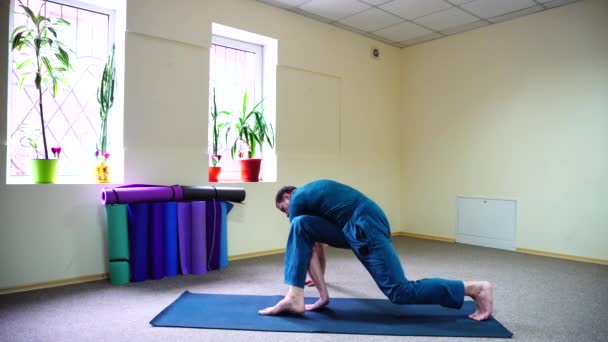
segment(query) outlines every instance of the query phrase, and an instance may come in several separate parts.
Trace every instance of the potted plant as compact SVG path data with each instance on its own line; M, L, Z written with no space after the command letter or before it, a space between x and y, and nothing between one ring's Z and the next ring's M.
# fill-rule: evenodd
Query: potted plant
M115 51L115 47L113 44L112 49L104 66L100 84L97 90L97 100L100 105L100 117L101 125L99 135L99 139L96 148L96 156L98 163L95 168L96 170L96 179L97 183L109 183L109 165L106 165L108 159L110 155L107 151L108 140L107 133L107 123L109 111L113 105L116 73L115 62L114 64Z
M224 127L227 123L223 121L220 117L220 115L229 115L230 113L226 111L218 111L217 107L216 98L216 92L214 87L213 92L213 104L210 111L211 112L212 128L211 126L212 134L212 147L211 160L212 166L209 166L208 173L208 182L218 182L218 179L221 172L221 166L218 166L222 156L218 153L218 143L220 134Z
M44 159L32 159L32 166L33 182L38 183L54 183L56 178L57 164L58 159L49 159L42 98L43 94L43 83L54 98L57 94L60 82L67 83L62 73L72 68L68 52L63 43L57 39L59 29L63 25L71 25L67 21L61 18L49 18L42 15L42 9L46 2L42 4L37 14L19 0L20 6L30 22L30 26L21 25L15 28L11 35L11 49L20 51L25 48L31 54L24 54L23 59L16 62L15 69L21 72L18 83L20 90L26 78L33 76L35 86L38 91L38 99ZM38 158L37 139L32 146L36 146L36 156ZM52 148L56 157L60 154L56 152L58 147Z
M248 94L246 89L244 94L241 113L231 125L226 134L227 139L230 129L234 129L236 134L234 140L231 145L231 155L234 160L238 148L239 152L241 171L241 179L246 182L255 182L259 181L261 158L257 158L258 147L261 156L264 144L267 143L272 149L274 146L274 131L272 125L266 121L264 114L263 99L252 107L251 111L247 110L247 104Z

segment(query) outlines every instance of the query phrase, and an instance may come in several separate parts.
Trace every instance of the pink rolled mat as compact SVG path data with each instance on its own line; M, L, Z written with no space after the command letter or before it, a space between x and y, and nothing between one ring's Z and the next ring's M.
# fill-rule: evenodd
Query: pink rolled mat
M102 205L135 203L142 202L179 201L183 199L183 190L181 186L177 185L169 186L138 184L131 184L123 186L111 188L103 188L101 195L101 201Z

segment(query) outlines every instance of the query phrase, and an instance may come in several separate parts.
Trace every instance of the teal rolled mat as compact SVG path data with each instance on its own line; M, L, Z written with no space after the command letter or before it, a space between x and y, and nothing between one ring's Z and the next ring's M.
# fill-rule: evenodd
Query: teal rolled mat
M115 285L126 284L130 282L130 266L128 261L110 261L110 270L109 274L110 278L110 283Z
M129 237L128 230L127 205L123 204L119 204L117 205L110 205L105 207L108 245L108 256L110 261L129 261Z

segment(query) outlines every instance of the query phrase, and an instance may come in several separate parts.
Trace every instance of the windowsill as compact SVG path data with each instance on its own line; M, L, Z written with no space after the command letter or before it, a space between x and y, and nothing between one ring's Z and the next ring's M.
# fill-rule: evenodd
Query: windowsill
M101 185L110 186L119 185L123 185L123 182L98 183L94 181L89 179L89 177L58 177L54 183L35 183L31 180L31 176L9 176L7 178L6 185L71 185Z

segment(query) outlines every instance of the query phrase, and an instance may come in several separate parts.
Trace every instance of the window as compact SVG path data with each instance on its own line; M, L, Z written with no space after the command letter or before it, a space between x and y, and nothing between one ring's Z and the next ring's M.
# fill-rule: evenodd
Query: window
M249 110L263 99L265 118L275 127L275 114L276 54L276 40L220 25L213 23L213 34L210 52L210 85L209 104L213 105L213 92L215 88L218 111L227 111L231 113L231 117L241 114L244 95L246 90L248 95L247 108ZM235 136L229 137L227 145L225 134L221 132L218 144L218 153L223 157L218 165L222 167L219 181L240 181L240 168L238 152L234 159L231 158L230 149ZM276 160L274 151L266 145L263 150L261 177L263 181L276 181ZM210 118L208 153L212 157L212 124Z
M99 107L96 96L103 68L114 40L116 10L97 7L84 2L69 0L49 0L42 8L42 13L48 17L61 17L71 23L58 33L58 39L74 52L70 57L74 70L65 74L69 86L61 89L55 98L51 96L48 89L43 89L43 103L48 149L54 146L60 146L62 151L58 168L58 176L68 183L90 183L94 182L92 167L96 163L94 157L98 133L100 128ZM39 96L31 78L25 82L20 90L18 86L19 73L15 69L16 63L22 59L24 53L16 50L12 52L12 74L9 78L9 92L10 100L8 120L9 160L6 180L11 183L29 183L31 169L29 160L36 157L36 153L27 144L23 128L40 129ZM31 25L16 2L13 14L13 28L22 25ZM112 141L114 137L122 136L122 124L119 130L115 130L110 133L110 146L123 146L121 141ZM36 12L44 2L40 0L22 0L23 3ZM121 101L115 101L110 117L110 125L117 120L112 118L119 110ZM39 141L38 156L43 155L43 143ZM115 159L121 164L119 156L118 152Z

